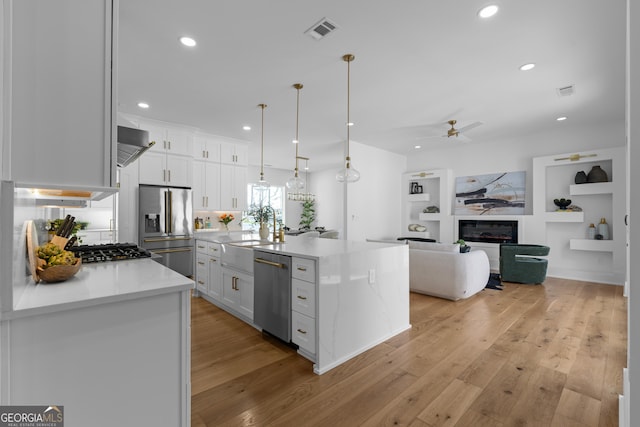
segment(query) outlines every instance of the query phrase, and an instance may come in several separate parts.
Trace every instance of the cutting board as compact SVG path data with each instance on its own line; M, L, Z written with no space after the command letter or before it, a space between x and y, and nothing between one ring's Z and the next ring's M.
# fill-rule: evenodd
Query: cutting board
M37 274L37 263L38 259L35 252L38 245L38 239L36 231L32 220L27 221L26 231L27 255L28 253L29 268L30 272L35 283L39 283L39 278Z

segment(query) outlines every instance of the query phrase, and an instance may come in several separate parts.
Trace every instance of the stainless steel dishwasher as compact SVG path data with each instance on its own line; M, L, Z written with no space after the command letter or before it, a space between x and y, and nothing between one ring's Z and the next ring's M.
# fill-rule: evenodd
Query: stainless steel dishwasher
M254 248L254 323L265 331L287 343L291 342L291 257L261 251Z

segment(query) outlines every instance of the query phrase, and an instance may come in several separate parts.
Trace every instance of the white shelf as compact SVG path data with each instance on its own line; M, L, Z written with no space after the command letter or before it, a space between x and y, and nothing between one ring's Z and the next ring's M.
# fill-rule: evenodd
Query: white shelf
M429 231L422 232L412 231L406 231L402 233L402 236L409 237L432 238L431 237L431 235Z
M584 212L564 212L557 211L553 212L545 212L545 222L578 222L576 223L584 222Z
M419 220L424 221L440 221L442 217L441 218L441 213L420 213L419 216Z
M614 190L613 182L603 182L599 183L590 183L578 184L570 185L569 189L570 195L574 196L579 195L607 194L612 194Z
M610 252L614 251L614 240L602 240L580 239L570 239L570 249L575 250L589 251Z
M430 201L430 194L428 193L421 193L417 194L409 194L406 199L410 202L423 202Z

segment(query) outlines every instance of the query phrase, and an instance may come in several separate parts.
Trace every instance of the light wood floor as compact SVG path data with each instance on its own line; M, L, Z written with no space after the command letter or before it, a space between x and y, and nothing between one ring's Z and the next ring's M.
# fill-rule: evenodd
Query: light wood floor
M284 345L264 337L256 330L200 298L192 299L192 426L396 426L581 426L618 426L618 394L622 393L621 377L626 361L626 302L621 287L549 278L542 286L506 284L504 291L486 290L467 300L454 302L411 293L411 329L320 376L312 374L312 364Z

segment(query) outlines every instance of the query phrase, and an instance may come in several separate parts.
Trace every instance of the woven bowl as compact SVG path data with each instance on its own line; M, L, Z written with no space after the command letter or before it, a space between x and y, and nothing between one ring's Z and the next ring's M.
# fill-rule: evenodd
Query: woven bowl
M44 281L49 283L60 282L64 281L72 277L80 270L81 264L81 260L79 257L74 265L58 265L49 267L45 269L41 267L37 267L37 274L40 280Z

